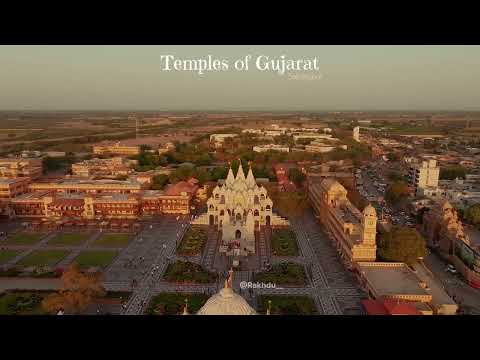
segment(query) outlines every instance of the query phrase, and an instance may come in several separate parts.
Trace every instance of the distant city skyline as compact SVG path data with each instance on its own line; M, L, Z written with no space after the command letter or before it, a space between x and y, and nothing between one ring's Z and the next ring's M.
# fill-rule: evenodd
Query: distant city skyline
M480 46L341 46L0 46L0 111L162 111L183 112L206 111L320 112L349 111L480 111L480 66ZM263 72L253 68L244 72L230 70L206 73L202 75L186 71L161 71L160 55L171 54L180 59L194 59L212 57L233 61L249 54L256 56L263 55L273 58L283 55L289 58L319 58L321 78L312 80L294 79L271 72Z

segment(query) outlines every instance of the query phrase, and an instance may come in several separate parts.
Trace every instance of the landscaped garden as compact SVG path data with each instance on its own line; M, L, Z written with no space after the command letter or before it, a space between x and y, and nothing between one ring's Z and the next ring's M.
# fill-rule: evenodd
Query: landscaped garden
M101 236L92 244L93 246L104 247L123 247L127 246L130 241L131 241L132 237L130 234L116 233L106 233Z
M37 243L46 235L43 233L37 233L19 232L10 235L7 237L6 244L13 245L32 245Z
M100 267L104 268L108 266L114 259L117 255L117 251L83 251L76 257L74 261L81 267Z
M60 233L55 237L48 242L49 245L58 245L73 246L77 246L82 244L89 238L90 234L84 233Z
M217 277L215 273L206 271L202 266L195 263L190 262L186 261L177 261L174 263L169 264L165 272L164 277L165 280L170 282L189 283L212 283L216 281Z
M271 241L272 250L272 254L278 256L298 256L298 247L295 234L292 230L287 228L288 229L275 229L272 234Z
M177 254L183 256L193 256L201 254L204 248L208 238L208 235L206 230L198 228L190 228L185 234L177 250Z
M271 301L270 314L273 315L314 315L318 313L313 299L307 296L295 296L273 295L261 295L259 298L259 314L266 314L269 304L269 300Z
M42 307L41 302L50 292L30 291L8 291L0 295L0 315L44 315L46 314Z
M151 315L175 315L182 314L185 306L185 299L188 299L188 310L189 314L195 314L205 303L208 299L208 296L204 294L191 294L169 293L161 293L151 299L150 303L146 311L146 314Z
M303 266L298 264L292 263L278 263L280 264L273 265L271 269L267 271L260 273L255 276L255 281L259 282L268 283L273 283L279 285L305 285L307 281L305 271Z
M13 259L20 254L20 251L14 250L10 250L6 249L4 250L0 250L0 264L4 264Z
M18 265L27 267L34 266L53 266L62 260L68 253L68 251L60 250L37 250L28 255L19 261Z

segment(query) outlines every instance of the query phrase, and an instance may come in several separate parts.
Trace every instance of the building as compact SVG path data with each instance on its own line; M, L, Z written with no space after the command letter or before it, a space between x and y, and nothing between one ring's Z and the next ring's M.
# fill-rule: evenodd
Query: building
M272 209L273 203L264 187L257 185L251 167L246 178L241 165L235 178L231 167L224 184L215 186L212 195L207 201L207 212L192 222L192 224L199 224L217 226L221 233L221 241L220 252L224 252L228 255L245 256L251 253L255 253L255 231L259 230L261 226L269 226L288 225L288 221L273 213Z
M335 141L339 141L339 139L335 138L330 134L310 133L300 133L292 135L295 142L302 139L313 139L324 140Z
M28 191L28 186L30 183L30 177L18 177L16 178L0 178L0 198L5 199L10 199L22 194Z
M97 145L93 146L93 153L97 155L114 154L122 155L127 156L139 155L141 151L139 146L132 146L122 145L118 142L112 145Z
M164 146L159 148L158 150L158 154L161 155L175 149L175 145L173 143L169 142L164 145Z
M231 138L237 137L239 135L235 134L214 134L210 135L210 142L213 143L214 143L215 147L222 147L226 139Z
M429 245L439 249L441 253L446 259L450 261L469 283L473 287L480 288L480 240L476 233L469 235L458 216L457 212L453 206L446 200L442 200L437 202L430 210L424 213L423 217L422 232L426 238Z
M347 197L347 191L339 182L332 178L327 178L319 182L315 182L309 179L308 190L309 199L319 220L324 226L327 232L334 242L339 253L346 263L350 266L354 263L360 261L375 261L376 257L376 230L377 218L376 211L370 204L361 212L351 203Z
M416 194L420 196L430 196L435 195L438 190L438 185L440 169L437 166L436 160L430 160L426 161L422 161L421 163L416 162L411 164L409 170L409 177L410 183L415 189Z
M175 195L168 195L161 191L148 190L144 192L141 198L141 213L145 216L151 216L163 214L190 214L190 205L192 198L187 192L181 192Z
M32 179L37 179L42 175L43 171L43 164L41 158L0 158L0 177L16 178L17 177L28 177Z
M102 159L94 158L96 159L86 160L78 163L72 164L72 174L76 176L86 177L95 176L124 176L129 174L133 172L130 166L127 166L122 157L114 157L112 158Z
M310 143L311 144L305 145L305 151L315 153L327 153L332 151L338 148L345 150L347 150L347 145L341 145L339 146L325 143L319 140L315 140Z
M354 127L353 132L353 139L358 142L360 142L360 128L361 127L358 126Z
M397 300L383 299L379 300L367 299L362 300L362 304L364 308L368 315L423 315L415 306L415 305L405 301ZM429 310L429 316L431 313Z
M50 191L50 190L61 193L90 193L94 194L99 193L120 193L122 194L137 193L146 188L146 185L132 179L122 180L115 180L105 179L95 180L87 179L89 180L71 179L63 179L53 182L36 182L29 185L30 191Z
M265 144L267 145L262 145L254 146L253 149L254 152L261 152L274 151L285 152L289 152L290 150L288 146L283 146L279 144Z
M458 307L455 303L432 278L427 275L421 268L421 265L413 270L403 263L365 262L358 262L355 267L360 285L368 294L371 299L381 302L385 305L385 301L389 304L390 313L395 308L392 306L395 302L399 304L409 304L409 307L403 306L395 310L400 310L401 314L414 314L412 308L414 307L419 314L428 315L434 314L443 315L452 315L456 313ZM375 311L374 308L378 309L378 304L369 303L366 310Z

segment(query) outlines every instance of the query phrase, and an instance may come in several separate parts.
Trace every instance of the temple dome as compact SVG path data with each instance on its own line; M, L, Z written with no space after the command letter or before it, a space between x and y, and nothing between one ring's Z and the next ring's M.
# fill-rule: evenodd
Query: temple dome
M244 298L234 292L232 288L226 287L220 291L216 294L209 298L202 308L197 312L197 315L256 315L255 311L247 302Z

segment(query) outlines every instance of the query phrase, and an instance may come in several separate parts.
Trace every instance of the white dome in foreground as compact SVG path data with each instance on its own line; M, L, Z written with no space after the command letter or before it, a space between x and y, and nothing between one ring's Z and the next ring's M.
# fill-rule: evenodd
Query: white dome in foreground
M227 285L221 291L209 298L202 308L197 312L197 315L256 315L256 311L250 306L244 298L234 292L232 288Z

